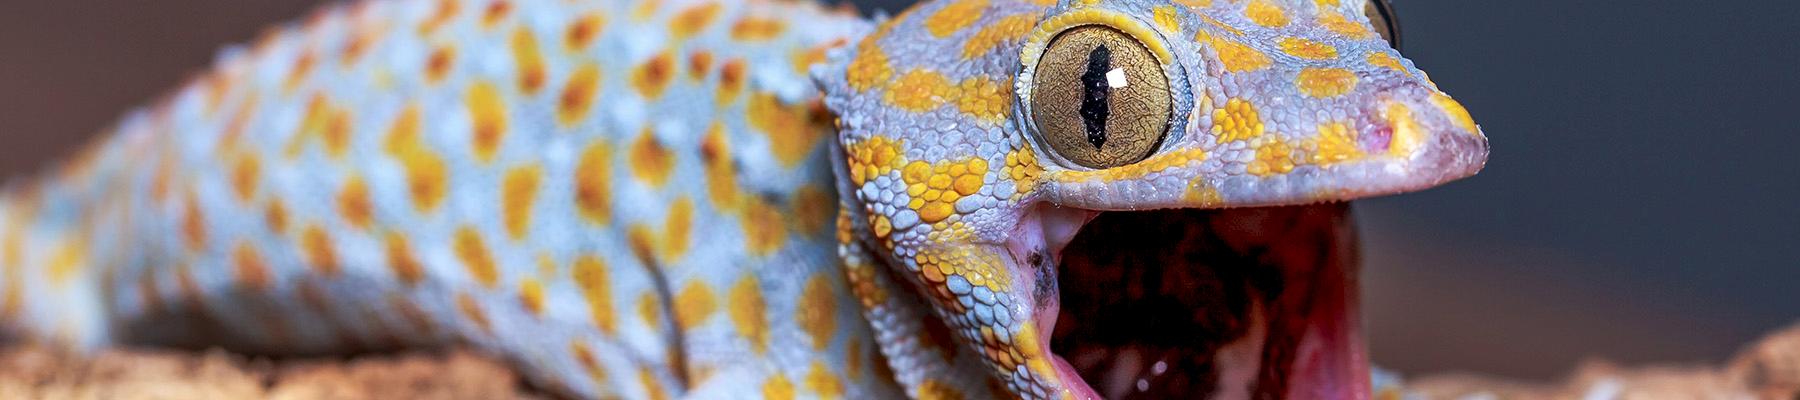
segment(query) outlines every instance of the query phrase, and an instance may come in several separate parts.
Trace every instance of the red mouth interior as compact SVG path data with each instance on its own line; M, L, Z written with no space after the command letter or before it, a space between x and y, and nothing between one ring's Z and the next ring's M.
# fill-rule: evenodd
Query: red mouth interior
M1183 210L1104 213L1089 223L1063 251L1059 279L1061 309L1052 338L1052 351L1064 358L1098 394L1108 398L1368 398L1369 378L1356 304L1354 237L1342 203L1308 206L1211 211Z

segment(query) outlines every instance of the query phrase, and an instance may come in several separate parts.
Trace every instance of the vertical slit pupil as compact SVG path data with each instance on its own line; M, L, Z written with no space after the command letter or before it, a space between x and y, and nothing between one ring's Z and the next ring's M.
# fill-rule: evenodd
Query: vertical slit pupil
M1111 69L1111 51L1104 45L1098 45L1089 53L1086 72L1080 77L1084 90L1080 112L1085 128L1088 142L1097 149L1101 148L1107 139L1106 124L1110 110L1108 101L1111 89L1106 76Z

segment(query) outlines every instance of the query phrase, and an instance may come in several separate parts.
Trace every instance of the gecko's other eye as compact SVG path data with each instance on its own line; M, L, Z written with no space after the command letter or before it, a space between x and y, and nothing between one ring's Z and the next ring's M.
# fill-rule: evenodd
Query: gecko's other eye
M1392 48L1400 49L1400 33L1396 15L1392 14L1394 10L1389 0L1367 0L1364 12L1369 19L1371 23L1377 30L1381 37L1389 43Z
M1036 85L1031 98L1031 117L1046 143L1061 156L1082 166L1099 169L1128 165L1146 159L1160 143L1168 128L1171 103L1168 81L1159 62L1142 43L1122 32L1105 26L1087 25L1065 31L1051 41L1032 78Z

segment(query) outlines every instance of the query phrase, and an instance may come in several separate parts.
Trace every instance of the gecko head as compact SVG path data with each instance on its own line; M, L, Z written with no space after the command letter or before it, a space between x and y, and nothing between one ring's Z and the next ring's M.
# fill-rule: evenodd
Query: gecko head
M952 346L934 351L927 339L882 349L895 365L936 369L899 378L916 391L1007 392L1025 397L1193 397L1242 394L1282 397L1361 397L1369 390L1367 363L1356 322L1353 256L1341 204L1281 209L1417 190L1472 175L1486 163L1487 141L1466 111L1399 54L1388 41L1394 30L1384 4L1350 0L1114 1L1066 0L1051 6L999 0L943 0L920 4L884 24L815 73L839 121L843 161L838 167L846 251L868 250L888 272L876 275L849 264L853 280L891 275L931 310ZM919 336L913 327L876 322L888 337ZM986 370L989 383L957 373L970 368ZM859 288L867 305L893 299Z

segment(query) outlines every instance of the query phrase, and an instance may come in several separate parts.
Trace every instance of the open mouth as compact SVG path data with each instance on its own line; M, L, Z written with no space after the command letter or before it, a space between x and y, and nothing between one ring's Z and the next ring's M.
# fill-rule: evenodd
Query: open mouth
M1063 250L1057 280L1060 297L1050 349L1062 359L1058 368L1079 375L1096 395L1113 399L1142 398L1322 398L1359 399L1369 397L1368 363L1359 324L1353 229L1347 223L1347 204L1217 210L1175 210L1103 213L1087 224Z

